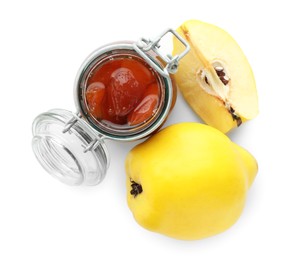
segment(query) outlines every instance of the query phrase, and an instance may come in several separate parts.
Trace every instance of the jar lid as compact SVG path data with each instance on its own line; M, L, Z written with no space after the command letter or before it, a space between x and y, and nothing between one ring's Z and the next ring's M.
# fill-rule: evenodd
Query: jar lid
M80 116L66 110L59 109L55 109L39 115L35 119L32 127L33 135L32 146L35 156L46 171L64 183L71 185L95 185L101 182L104 178L109 165L109 157L107 149L102 137L95 133Z

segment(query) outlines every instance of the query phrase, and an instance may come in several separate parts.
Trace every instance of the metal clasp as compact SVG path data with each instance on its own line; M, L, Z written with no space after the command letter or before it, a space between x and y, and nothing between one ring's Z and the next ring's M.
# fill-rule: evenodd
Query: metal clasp
M82 116L79 112L75 114L74 115L67 123L66 121L66 123L63 130L62 129L62 133L67 133L82 117ZM100 144L101 146L101 140L96 138L92 140L87 146L83 146L84 150L82 151L85 153L91 150L95 150Z
M80 118L82 117L80 113L77 113L67 122L66 123L62 132L62 133L66 133L67 132L76 124L79 119Z
M138 39L140 40L134 44L134 48L149 64L153 68L163 76L165 77L169 76L169 73L172 74L176 73L178 68L179 60L182 58L189 52L190 48L189 44L174 30L172 29L168 29L165 31L156 38L153 40L142 38ZM159 42L167 33L171 33L185 46L185 50L181 53L177 55L173 56L169 54L165 55L162 55L159 50L160 48ZM148 56L147 52L150 52L148 51L152 51L158 55L161 59L167 63L166 67L163 69Z

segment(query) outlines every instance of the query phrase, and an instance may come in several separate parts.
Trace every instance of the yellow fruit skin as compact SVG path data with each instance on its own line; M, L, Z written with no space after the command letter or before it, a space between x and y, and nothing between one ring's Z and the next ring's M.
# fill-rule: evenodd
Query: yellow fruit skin
M202 88L202 81L198 73L205 68L212 71L212 65L216 60L221 61L228 71L230 75L230 81L228 85L227 101L241 118L243 123L255 117L258 113L258 101L255 80L250 66L247 59L238 45L232 37L222 29L210 24L195 20L189 20L180 26L177 31L183 38L187 40L191 47L190 51L180 62L178 71L175 75L176 82L184 97L187 102L191 107L207 124L212 126L225 133L236 127L237 123L229 112L222 97L213 95ZM174 39L173 44L173 56L181 52L183 48L182 44L178 40Z
M143 143L138 145L130 151L126 159L127 187L127 197L128 205L138 223L146 229L179 239L192 240L208 237L224 231L236 222L242 212L245 202L247 190L257 171L257 165L255 159L247 152L233 143L221 132L209 126L195 123L181 123L166 128L153 136ZM135 197L130 194L131 186L130 180L142 185L143 191Z
M247 170L248 183L248 187L250 187L252 184L257 174L258 170L258 165L256 160L255 159L248 151L234 143L232 143L235 147L238 152L240 153L241 159L245 165L245 166Z

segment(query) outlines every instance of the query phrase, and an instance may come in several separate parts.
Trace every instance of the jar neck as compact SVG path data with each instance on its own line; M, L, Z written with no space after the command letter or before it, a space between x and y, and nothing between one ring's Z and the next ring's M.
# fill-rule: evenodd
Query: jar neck
M171 80L169 76L165 77L157 72L150 68L156 76L158 85L159 85L161 92L158 106L155 114L147 121L141 124L133 126L120 126L97 120L90 115L87 106L85 95L87 77L95 67L107 60L111 60L120 57L138 59L145 62L143 58L138 55L133 49L133 44L128 44L115 44L107 46L96 51L88 57L81 67L76 78L74 91L76 105L78 110L81 115L91 126L97 132L107 138L115 140L128 141L140 139L149 135L161 126L165 120L171 108L173 101L173 88ZM162 67L161 61L157 60L154 56L154 62L158 64L158 66Z

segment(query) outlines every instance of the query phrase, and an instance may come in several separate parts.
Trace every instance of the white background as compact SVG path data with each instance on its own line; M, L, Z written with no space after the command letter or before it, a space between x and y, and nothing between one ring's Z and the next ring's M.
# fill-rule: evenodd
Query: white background
M294 69L295 50L294 32L295 16L291 1L208 1L153 1L85 1L0 1L0 59L1 93L0 108L2 120L0 130L1 171L0 186L0 259L116 259L213 259L295 259L295 224L294 201L295 197L294 80ZM260 102L260 115L230 134L232 140L248 149L258 159L259 173L250 191L243 215L233 227L220 235L199 241L180 241L144 230L134 220L125 200L125 184L124 161L126 154L136 143L123 143L107 142L113 159L107 175L102 185L94 187L70 187L60 183L48 175L37 162L31 150L31 123L35 116L52 108L64 108L75 111L72 90L73 83L77 70L86 56L99 46L117 40L136 40L142 36L155 36L168 27L176 28L184 21L191 18L198 19L215 24L229 32L238 42L247 56L255 74ZM183 121L200 121L179 96L176 106L166 125Z

